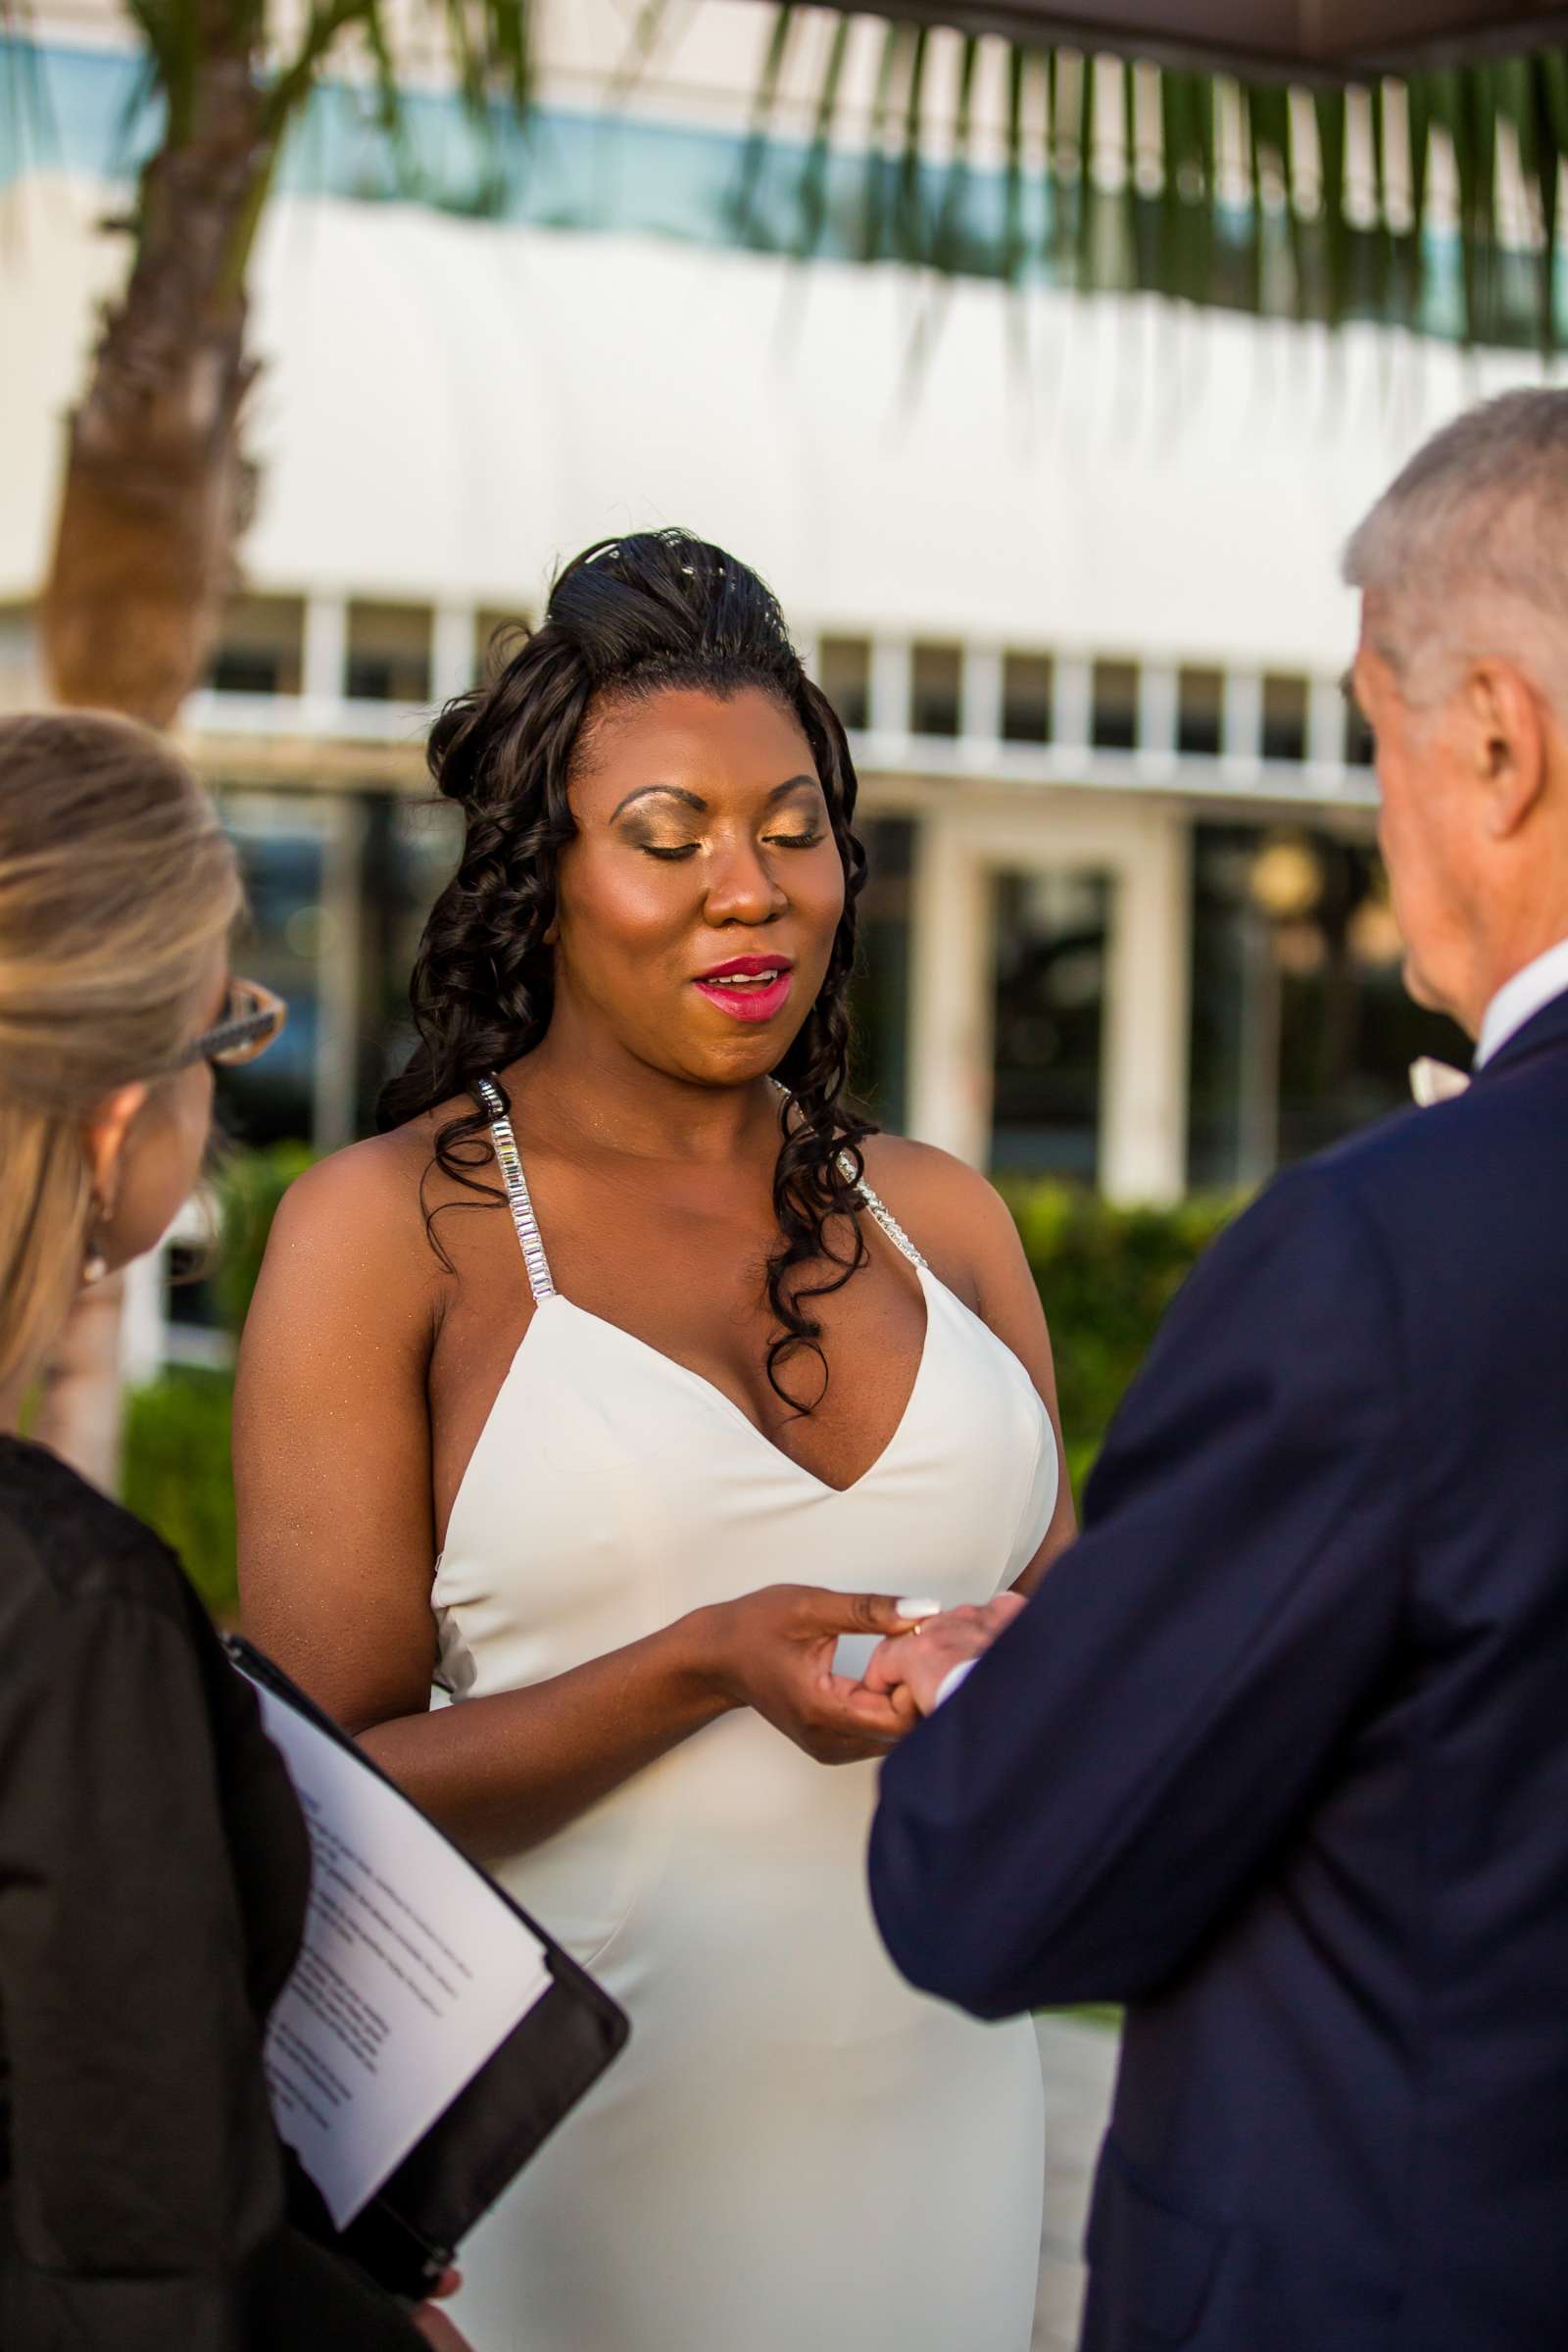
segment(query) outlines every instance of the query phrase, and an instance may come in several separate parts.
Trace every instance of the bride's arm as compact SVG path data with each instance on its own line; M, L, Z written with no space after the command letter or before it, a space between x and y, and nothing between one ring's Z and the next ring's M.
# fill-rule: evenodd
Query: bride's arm
M436 1636L431 1600L435 1546L427 1373L443 1302L441 1268L427 1243L401 1139L387 1137L321 1163L291 1190L278 1213L244 1337L236 1391L234 1446L241 1595L247 1633L363 1743L435 1820L478 1855L514 1852L552 1834L698 1729L736 1705L751 1704L822 1762L874 1754L906 1728L906 1715L830 1675L832 1650L840 1632L897 1630L891 1600L779 1586L689 1616L539 1686L429 1709Z

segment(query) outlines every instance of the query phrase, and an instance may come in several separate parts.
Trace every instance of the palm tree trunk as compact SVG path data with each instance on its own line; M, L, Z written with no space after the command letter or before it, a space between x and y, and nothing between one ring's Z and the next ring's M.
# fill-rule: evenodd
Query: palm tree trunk
M264 126L264 102L248 48L215 45L194 73L182 122L172 106L169 135L142 174L129 283L106 319L85 397L72 418L55 554L42 611L43 653L51 689L61 703L118 710L159 727L170 725L210 662L251 502L252 477L240 445L241 409L254 369L246 351L245 263L271 175L275 142ZM122 1431L121 1333L122 1285L116 1279L82 1295L43 1382L33 1433L108 1492L119 1486Z
M143 173L135 227L136 249L125 295L108 314L85 398L71 419L66 474L52 571L43 602L43 652L52 690L63 703L115 710L162 726L170 724L210 661L251 501L251 474L239 446L240 414L254 368L246 354L244 265L275 159L251 56L244 51L210 56L193 74L186 123L175 123Z

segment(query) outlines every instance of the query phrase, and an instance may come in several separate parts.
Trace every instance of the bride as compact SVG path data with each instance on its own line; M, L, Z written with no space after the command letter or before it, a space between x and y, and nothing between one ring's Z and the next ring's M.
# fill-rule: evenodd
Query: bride
M1024 2352L1030 2336L1041 2214L1041 2088L1030 2024L982 2027L904 1986L880 1949L863 1883L876 1758L908 1727L899 1702L858 1685L870 1638L905 1625L896 1595L959 1605L1031 1585L1070 1534L1047 1330L1009 1216L982 1178L938 1152L872 1133L844 1102L855 900L863 874L848 744L760 581L720 550L670 530L591 549L557 580L546 619L495 678L448 707L431 736L431 771L466 817L462 863L428 919L412 989L420 1044L383 1097L383 1133L312 1169L282 1204L246 1336L235 1415L247 1629L604 1981L633 2018L630 2048L467 2243L456 2319L479 2352L794 2352L807 2344Z

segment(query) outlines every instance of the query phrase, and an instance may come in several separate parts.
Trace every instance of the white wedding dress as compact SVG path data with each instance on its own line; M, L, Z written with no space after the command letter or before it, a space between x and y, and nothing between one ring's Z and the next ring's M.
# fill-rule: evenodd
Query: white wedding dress
M876 1765L822 1768L751 1711L735 1711L705 1729L545 1843L499 1866L497 1875L626 2007L633 2029L628 2048L460 2251L466 2284L449 2311L477 2352L1027 2352L1035 2298L1042 2203L1042 2090L1032 2024L980 2025L905 1985L882 1950L868 1902L864 1861ZM871 1210L918 1268L928 1324L916 1381L901 1425L877 1462L842 1493L788 1458L710 1383L555 1292L510 1131L499 1121L495 1139L537 1304L457 1496L435 1583L443 1681L454 1701L542 1682L709 1604L780 1581L979 1602L1017 1578L1052 1519L1058 1468L1051 1425L1020 1363L929 1270L874 1199Z

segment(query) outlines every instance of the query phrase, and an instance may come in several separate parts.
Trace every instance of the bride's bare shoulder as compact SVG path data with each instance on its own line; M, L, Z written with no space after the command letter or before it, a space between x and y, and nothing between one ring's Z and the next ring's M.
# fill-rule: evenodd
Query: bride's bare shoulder
M937 1147L885 1133L866 1139L863 1152L867 1181L940 1277L960 1296L975 1303L1001 1283L1012 1285L1024 1260L1016 1230L1005 1204L984 1174Z
M472 1116L475 1104L466 1097L458 1097L385 1133L363 1139L316 1161L290 1186L279 1213L302 1230L370 1217L389 1220L396 1231L411 1217L421 1223L425 1210L460 1190L436 1153L438 1138L456 1120ZM460 1140L457 1149L460 1161L481 1179L494 1176L494 1157L482 1127L470 1141Z
M867 1180L893 1212L902 1216L901 1201L937 1219L940 1224L957 1226L977 1213L989 1219L1006 1218L1007 1210L994 1187L982 1173L943 1149L890 1133L878 1133L866 1139L862 1148Z
M291 1263L298 1275L341 1289L343 1277L388 1283L396 1294L424 1296L447 1270L433 1242L432 1213L462 1198L476 1199L472 1183L500 1194L493 1153L483 1130L456 1147L470 1186L465 1186L438 1158L437 1142L444 1128L474 1111L471 1100L462 1096L387 1132L359 1141L313 1163L289 1188L278 1206L268 1248L268 1270L275 1281Z

